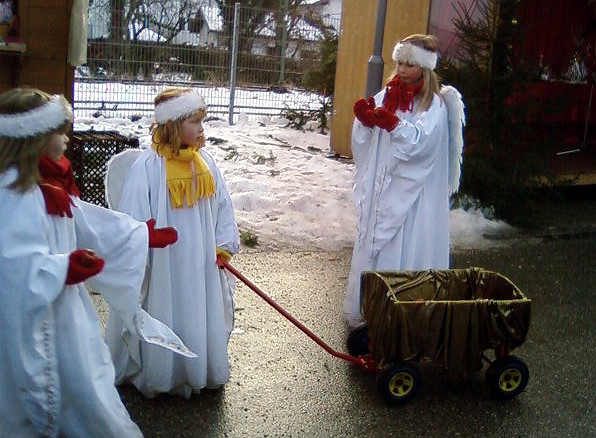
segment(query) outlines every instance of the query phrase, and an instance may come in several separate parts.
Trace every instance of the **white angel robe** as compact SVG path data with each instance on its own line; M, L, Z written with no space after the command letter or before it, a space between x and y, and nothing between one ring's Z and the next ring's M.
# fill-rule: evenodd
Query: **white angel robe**
M355 207L357 216L357 230L342 315L350 327L356 327L364 322L360 310L360 278L363 271L374 270L412 270L433 268L446 269L449 265L449 230L448 226L449 208L448 166L449 140L448 114L445 104L436 93L431 105L426 111L417 113L418 101L414 100L414 108L412 112L395 111L400 121L391 133L377 127L367 128L356 119L353 124L351 148L356 169L353 186ZM375 96L376 106L381 106L385 91L383 90Z
M142 433L130 418L115 387L115 372L109 351L103 340L100 323L84 283L65 285L70 253L77 248L90 248L106 260L103 270L87 282L95 291L100 291L113 310L125 321L128 335L140 336L183 350L184 346L174 334L140 309L139 295L148 253L148 235L146 225L125 215L95 206L73 198L72 218L47 215L43 195L37 186L22 195L6 187L16 179L16 170L11 168L0 175L0 322L0 342L3 352L0 358L0 437L141 437Z
M172 209L170 204L163 158L150 148L141 153L128 172L122 190L117 209L141 220L156 218L156 228L170 226L178 231L178 242L163 249L151 251L147 273L143 287L143 306L151 315L167 324L198 357L194 358L183 358L145 343L127 341L121 337L121 323L117 315L110 314L105 337L115 364L118 384L129 381L148 398L160 393L177 394L187 398L205 388L219 387L229 381L228 340L233 327L233 297L235 282L231 276L216 266L216 246L234 254L239 249L239 236L234 217L233 206L221 174L211 156L204 150L199 150L213 177L216 193L210 197L199 199L194 206Z

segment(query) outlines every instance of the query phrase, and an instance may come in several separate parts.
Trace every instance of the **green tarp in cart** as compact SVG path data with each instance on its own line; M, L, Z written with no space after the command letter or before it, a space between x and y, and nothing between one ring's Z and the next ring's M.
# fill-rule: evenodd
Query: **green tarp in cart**
M361 310L367 321L371 352L379 367L398 362L410 360L429 360L443 367L451 381L457 382L482 368L482 353L486 350L494 350L502 346L511 351L525 341L530 322L531 301L508 279L500 274L479 268L463 269L379 272L366 272L362 274L361 293Z

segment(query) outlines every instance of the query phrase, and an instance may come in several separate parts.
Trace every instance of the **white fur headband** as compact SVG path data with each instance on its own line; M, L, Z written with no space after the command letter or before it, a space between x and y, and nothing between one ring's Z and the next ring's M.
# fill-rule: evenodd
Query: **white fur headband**
M399 42L394 47L392 55L392 59L397 62L397 61L415 65L432 70L436 67L438 57L436 52L430 51L415 45L408 42Z
M7 114L0 114L0 137L15 138L19 139L37 136L48 133L62 126L67 122L72 122L72 107L62 95L53 95L47 102L36 108L24 112Z
M163 124L170 120L175 121L190 115L200 110L207 110L207 104L201 95L194 91L190 91L164 101L155 106L154 114L156 123Z

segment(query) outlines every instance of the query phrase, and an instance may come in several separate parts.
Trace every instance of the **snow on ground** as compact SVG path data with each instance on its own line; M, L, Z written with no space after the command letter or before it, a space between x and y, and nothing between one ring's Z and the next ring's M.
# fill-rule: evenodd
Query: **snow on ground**
M352 182L354 166L350 160L334 158L330 152L328 135L309 130L305 132L288 127L286 119L271 117L251 118L241 115L234 125L214 117L205 122L206 148L214 157L225 178L232 199L239 228L256 236L260 245L309 249L339 250L351 246L355 236L355 217L352 202ZM479 248L494 244L490 237L511 233L514 228L501 221L489 220L478 210L455 209L450 212L450 239L453 248ZM148 116L135 121L121 118L105 118L101 117L75 117L75 131L117 131L123 135L138 137L142 148L150 144L149 126L152 120Z

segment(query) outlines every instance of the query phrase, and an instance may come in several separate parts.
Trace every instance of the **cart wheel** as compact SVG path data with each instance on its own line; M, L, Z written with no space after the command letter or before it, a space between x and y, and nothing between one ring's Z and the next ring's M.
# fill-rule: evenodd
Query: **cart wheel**
M377 382L377 388L385 401L391 404L402 404L407 402L415 396L420 387L420 379L418 371L414 367L407 364L400 364L391 366L380 371Z
M513 356L509 356L499 359L491 363L485 374L485 379L488 389L494 397L501 399L512 399L522 392L525 388L529 379L529 371L527 365L517 357Z
M348 334L347 341L347 349L350 355L357 357L363 355L370 353L369 348L369 340L367 330L367 326L363 325L353 330Z

